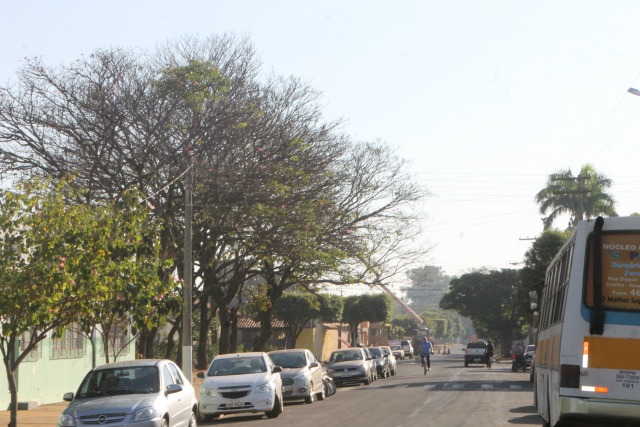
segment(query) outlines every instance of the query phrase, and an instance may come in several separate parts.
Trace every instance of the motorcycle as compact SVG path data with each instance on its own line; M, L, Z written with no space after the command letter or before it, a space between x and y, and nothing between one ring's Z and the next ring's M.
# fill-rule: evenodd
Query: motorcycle
M511 370L512 372L516 372L520 370L525 373L527 368L524 356L517 356L513 355L512 358L512 366Z
M323 371L323 378L322 378L325 390L325 396L331 396L335 394L337 390L337 388L333 380L327 373Z

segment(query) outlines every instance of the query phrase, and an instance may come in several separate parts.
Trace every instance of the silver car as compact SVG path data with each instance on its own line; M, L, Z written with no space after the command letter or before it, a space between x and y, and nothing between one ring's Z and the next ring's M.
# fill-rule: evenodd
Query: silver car
M283 396L285 400L304 399L306 403L311 404L317 399L322 401L325 397L325 390L323 380L323 371L314 355L309 350L303 349L291 349L287 350L272 351L268 353L275 365L282 367L281 377L282 381Z
M356 348L350 348L334 350L331 354L327 368L328 375L332 377L336 385L348 383L362 383L369 386L376 374L372 369L371 364L372 359L368 352L365 352L365 348Z
M103 425L147 427L196 427L197 401L195 391L178 366L169 360L141 359L136 360L110 363L93 369L86 375L76 393L66 393L62 399L70 402L59 417L57 425L61 427L77 427Z

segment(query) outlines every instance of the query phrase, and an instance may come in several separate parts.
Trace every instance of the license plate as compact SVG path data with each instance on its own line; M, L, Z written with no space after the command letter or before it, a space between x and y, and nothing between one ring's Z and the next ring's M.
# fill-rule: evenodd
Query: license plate
M238 402L231 402L227 403L227 407L232 408L243 407L244 405L244 403L240 401L236 401Z

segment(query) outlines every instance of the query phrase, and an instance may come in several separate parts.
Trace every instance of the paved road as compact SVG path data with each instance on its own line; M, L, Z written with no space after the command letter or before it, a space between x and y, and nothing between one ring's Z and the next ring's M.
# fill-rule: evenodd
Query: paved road
M302 403L286 403L284 412L279 418L271 420L261 416L229 416L215 421L215 425L226 425L236 427L269 425L288 426L312 425L320 427L341 427L347 425L351 427L413 427L419 425L433 425L450 427L525 426L541 426L541 421L533 406L533 388L528 373L512 373L508 362L494 364L492 371L481 365L464 368L462 351L449 355L433 355L432 372L424 376L418 364L411 360L399 361L398 376L381 379L368 386L340 387L336 395L310 405Z
M227 416L215 421L215 425L243 426L285 426L316 425L320 427L373 427L412 427L418 425L434 425L450 427L525 426L539 426L541 422L533 407L533 386L528 381L529 374L510 372L510 363L496 363L491 371L478 364L464 369L462 353L458 348L450 355L433 355L432 372L424 376L418 364L412 360L398 361L398 375L385 379L381 379L368 386L340 387L336 395L310 405L295 402L287 403L283 414L276 419L267 419L261 416ZM18 411L18 425L33 427L54 426L58 416L65 403L51 405L44 405L29 411ZM7 411L0 411L0 425L7 425L9 419Z

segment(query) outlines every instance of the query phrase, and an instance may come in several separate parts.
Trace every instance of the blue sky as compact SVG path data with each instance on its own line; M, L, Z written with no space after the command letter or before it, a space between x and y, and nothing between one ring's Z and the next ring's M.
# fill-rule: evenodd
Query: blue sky
M634 1L356 1L171 1L28 1L0 0L0 84L13 79L23 57L40 55L50 66L69 62L100 47L149 48L184 34L204 36L229 32L250 37L262 59L264 72L300 77L322 93L326 119L345 118L344 131L357 140L384 140L411 162L416 179L433 193L424 204L424 240L434 247L425 262L442 267L448 274L457 275L478 267L509 268L521 261L533 238L541 232L541 217L532 198L544 185L549 174L570 167L575 174L587 162L614 180L613 192L620 215L640 211L640 151L640 98L625 92L631 86L640 87L640 2ZM567 219L555 225L564 228Z

